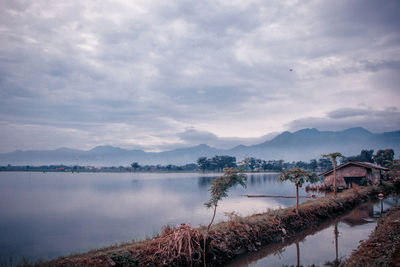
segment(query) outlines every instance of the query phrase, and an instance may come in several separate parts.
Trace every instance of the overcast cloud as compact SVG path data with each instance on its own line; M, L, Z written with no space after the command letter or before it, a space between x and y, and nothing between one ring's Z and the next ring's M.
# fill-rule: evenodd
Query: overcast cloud
M222 148L236 145L261 142L282 131L314 127L321 130L339 130L360 125L373 132L400 130L400 111L396 108L400 100L400 1L394 0L277 1L238 0L204 1L102 1L0 0L0 152L8 152L17 149L49 149L61 147L87 149L104 144L155 151L205 143Z

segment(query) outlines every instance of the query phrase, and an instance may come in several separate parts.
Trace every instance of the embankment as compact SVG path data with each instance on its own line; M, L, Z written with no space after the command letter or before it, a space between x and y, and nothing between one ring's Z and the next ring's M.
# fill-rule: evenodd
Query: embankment
M206 259L207 266L218 266L230 260L236 256L251 251L255 251L262 246L293 238L300 231L316 227L328 219L333 218L351 209L360 203L376 196L381 189L387 193L393 189L393 185L387 184L381 188L375 187L360 187L358 191L348 190L338 194L337 198L331 196L305 202L300 205L299 216L297 216L293 207L271 211L242 218L233 214L228 221L214 225L208 233L205 228L193 228L188 225L182 225L175 228L165 228L159 236L142 242L114 246L82 254L59 258L50 262L38 263L37 266L203 266L204 255ZM202 252L205 244L205 253Z
M354 251L346 262L345 267L361 267L374 266L378 267L385 266L400 266L400 206L394 206L378 221L378 225L375 231L370 235L369 239L361 243L357 250Z

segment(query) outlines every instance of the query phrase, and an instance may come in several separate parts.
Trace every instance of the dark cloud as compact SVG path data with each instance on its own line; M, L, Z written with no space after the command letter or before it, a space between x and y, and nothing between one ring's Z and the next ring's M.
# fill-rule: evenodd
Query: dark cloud
M358 108L341 108L343 109L339 109L329 112L327 115L328 117L334 119L338 119L350 117L359 116L365 116L371 114L372 112L371 110Z
M107 143L130 147L148 148L153 150L196 143L204 139L222 148L241 142L249 143L268 133L286 130L288 124L292 127L309 126L313 119L303 119L311 116L318 118L316 124L336 123L338 127L362 126L376 129L379 119L386 130L398 128L397 111L389 112L384 108L397 105L400 95L398 91L400 58L397 52L400 44L399 21L400 2L394 0L384 1L336 1L331 3L322 1L195 1L164 2L156 1L125 1L96 3L77 1L5 1L0 5L0 119L3 123L1 127L10 127L21 134L3 138L2 148L30 148L30 142L44 144L39 133L42 125L49 139L48 147L69 146L76 147ZM83 138L63 138L64 143L54 142L62 131L80 133ZM34 137L25 131L26 125L34 125ZM242 136L230 140L218 136ZM369 109L357 105L363 101Z
M373 132L378 133L400 129L400 111L394 107L383 110L379 110L355 108L346 108L334 110L328 113L326 117L311 117L298 119L291 122L288 125L291 130L297 130L305 128L316 128L320 130L341 130L357 126L363 127Z

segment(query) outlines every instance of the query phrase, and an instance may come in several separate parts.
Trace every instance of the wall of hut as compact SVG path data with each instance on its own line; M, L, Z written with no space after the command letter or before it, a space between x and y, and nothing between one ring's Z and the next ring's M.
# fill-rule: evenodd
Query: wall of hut
M363 167L352 165L350 165L343 168L336 170L337 186L346 187L347 187L344 177L365 177L371 181L372 181L372 174L368 174L367 169ZM329 186L333 186L334 182L334 172L329 173L331 174L325 176L325 185Z
M381 175L381 170L377 169L372 169L371 173L371 177L367 178L373 183L379 183L380 179L382 178Z

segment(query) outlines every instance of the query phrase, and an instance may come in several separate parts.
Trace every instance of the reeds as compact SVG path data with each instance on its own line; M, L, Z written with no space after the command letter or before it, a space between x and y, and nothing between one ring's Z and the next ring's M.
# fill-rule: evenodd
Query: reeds
M142 261L142 264L160 266L182 265L189 266L201 264L201 258L203 250L201 245L205 236L197 229L192 227L188 224L184 224L174 228L166 227L158 238L151 240L147 245L144 252L149 256Z

